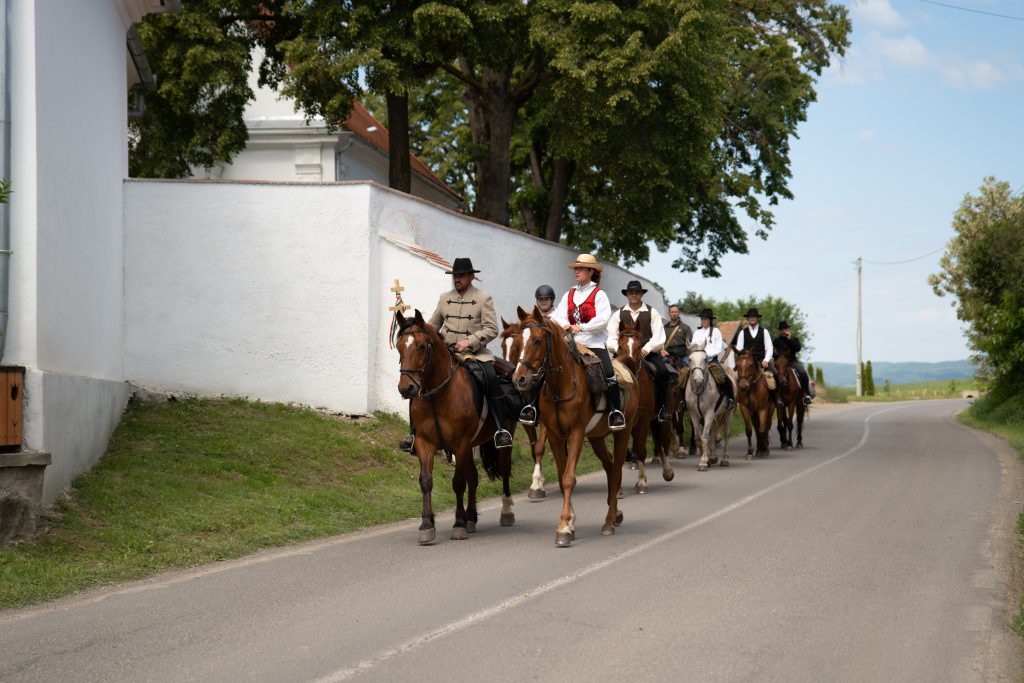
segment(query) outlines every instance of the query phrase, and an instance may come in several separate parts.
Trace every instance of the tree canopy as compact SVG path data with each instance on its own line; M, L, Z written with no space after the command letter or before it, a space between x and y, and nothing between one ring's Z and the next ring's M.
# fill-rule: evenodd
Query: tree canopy
M976 353L975 359L980 365L982 372L991 378L994 390L1011 394L1024 394L1024 196L1014 196L1008 183L986 178L977 195L967 194L953 218L954 235L940 261L940 271L928 278L937 296L951 296L958 318L968 324L965 328L968 344Z
M676 303L683 313L696 315L705 308L711 308L718 321L742 320L748 308L757 308L762 317L761 322L765 329L774 337L778 335L778 325L782 320L790 323L792 335L800 339L802 347L801 355L805 358L809 357L813 351L813 347L810 343L812 336L805 314L797 305L781 298L769 295L759 297L752 295L732 301L718 300L690 291Z
M404 183L409 170L396 167L396 158L408 160L406 140L416 154L470 200L472 214L629 264L647 261L652 243L658 250L680 249L674 267L715 277L723 254L747 251L749 233L765 238L774 221L770 208L790 195L790 143L815 97L814 82L833 57L845 53L851 24L844 6L825 0L604 0L595 3L572 0L444 0L407 4L326 0L185 0L181 14L147 16L140 33L160 78L158 92L147 101L147 116L133 129L132 168L139 175L188 175L189 167L225 162L245 144L242 110L252 93L245 79L251 46L262 45L268 56L258 67L262 83L280 84L306 114L337 124L346 117L355 97L372 100L392 133L392 185Z

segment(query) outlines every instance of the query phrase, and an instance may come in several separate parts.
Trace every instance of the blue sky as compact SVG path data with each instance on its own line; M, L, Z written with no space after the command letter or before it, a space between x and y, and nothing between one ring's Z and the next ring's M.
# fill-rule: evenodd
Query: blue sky
M975 193L986 176L994 176L1018 190L1024 183L1024 22L976 14L914 0L861 0L847 2L854 24L850 50L818 82L818 101L813 104L793 146L791 188L796 198L776 208L777 225L766 242L752 236L748 255L730 255L723 260L722 277L712 280L671 270L675 253L654 254L650 262L634 269L662 285L671 299L691 290L720 299L734 299L751 294L780 296L798 305L807 314L815 351L809 360L851 362L855 359L856 256L872 261L901 261L942 248L952 236L951 219L966 193ZM864 361L937 361L967 358L963 329L948 301L933 294L926 277L937 270L941 252L903 265L863 265L863 335ZM1024 18L1024 3L1019 0L950 0L953 5Z

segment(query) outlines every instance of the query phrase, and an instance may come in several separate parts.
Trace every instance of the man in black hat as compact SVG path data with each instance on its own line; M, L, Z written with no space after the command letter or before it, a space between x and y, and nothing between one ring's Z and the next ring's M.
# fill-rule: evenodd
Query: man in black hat
M778 381L774 365L770 362L773 357L774 351L773 343L769 333L760 326L761 316L757 308L751 306L745 314L747 326L737 331L730 345L738 351L752 349L755 362L760 364L770 375L773 380L769 387L771 397L778 407L782 407L782 402L777 393L776 389Z
M505 405L503 393L498 384L493 367L494 356L487 350L487 344L498 336L497 316L491 295L477 288L472 284L479 270L475 270L469 258L461 257L455 259L452 269L444 272L452 276L453 289L440 295L436 309L428 322L437 330L451 350L465 360L479 361L484 373L488 405L498 427L494 435L495 446L501 448L512 447L512 434L504 427L510 422ZM413 453L414 433L410 438L402 441L399 448Z
M726 397L727 405L727 410L732 410L736 407L732 381L730 380L722 363L726 356L728 350L723 340L721 331L714 325L715 317L711 308L705 308L698 315L700 322L700 326L693 334L691 344L696 345L703 344L704 350L707 355L709 370L721 393ZM679 381L681 390L685 391L685 386L690 370L688 366L680 370L680 377Z
M621 290L622 294L627 297L628 305L611 314L607 327L608 334L606 345L612 357L617 353L620 323L625 322L635 324L641 335L641 358L655 366L655 395L659 421L665 422L672 421L672 408L666 404L672 377L661 354L665 340L664 324L658 311L646 305L642 300L643 296L648 290L644 289L639 281L630 281L625 289Z
M778 325L780 334L773 342L776 355L785 356L790 366L796 370L800 381L804 405L810 405L812 401L808 374L802 363L798 360L797 355L802 348L799 338L792 335L788 321L783 320Z

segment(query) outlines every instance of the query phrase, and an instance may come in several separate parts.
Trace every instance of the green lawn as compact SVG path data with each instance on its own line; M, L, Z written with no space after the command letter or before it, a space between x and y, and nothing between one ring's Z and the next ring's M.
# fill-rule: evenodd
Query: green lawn
M884 385L878 385L874 396L855 397L855 389L851 387L818 387L819 395L829 402L844 403L851 401L870 402L882 402L912 400L961 398L963 391L978 391L978 383L972 379L957 379L953 380L937 380L926 382L890 385L887 389Z
M231 400L197 400L131 407L112 438L107 454L92 471L76 480L69 492L47 516L44 532L37 540L0 549L0 610L41 601L91 587L145 577L165 570L238 557L262 548L285 545L419 516L421 505L417 460L394 447L407 429L404 421L387 415L356 421L340 419L298 407ZM451 468L441 460L435 466L434 506L440 532L452 525ZM516 431L513 491L528 489L533 467L524 432ZM488 482L481 469L481 498L500 494L500 482ZM580 462L580 473L601 469L589 449ZM545 479L555 483L553 458L545 457ZM410 522L409 543L415 543L417 522ZM482 523L497 523L496 515Z

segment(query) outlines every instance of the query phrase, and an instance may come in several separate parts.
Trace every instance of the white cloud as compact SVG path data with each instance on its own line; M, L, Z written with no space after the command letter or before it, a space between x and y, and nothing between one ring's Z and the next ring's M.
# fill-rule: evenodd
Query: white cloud
M880 28L887 29L904 28L908 22L892 6L888 0L860 0L852 5L852 12L855 19Z
M1008 78L1002 71L987 60L979 60L972 62L964 62L955 59L940 68L940 73L945 81L952 86L962 89L977 89L981 90L992 89Z
M875 31L871 36L869 43L875 52L881 56L885 61L897 66L907 68L920 68L929 66L935 62L935 56L917 39L910 35L896 39L883 37Z

